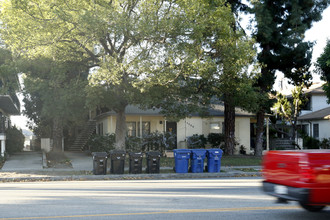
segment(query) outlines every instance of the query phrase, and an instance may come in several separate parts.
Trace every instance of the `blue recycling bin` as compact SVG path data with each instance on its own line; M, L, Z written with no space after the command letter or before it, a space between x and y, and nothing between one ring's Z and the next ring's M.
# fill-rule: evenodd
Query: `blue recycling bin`
M194 173L202 173L204 169L204 160L206 156L206 150L204 149L192 149L191 152L191 172Z
M192 150L184 149L174 149L173 152L174 152L175 166L175 172L178 173L188 173L189 166L189 162L191 151Z
M210 172L220 172L221 164L221 159L223 152L221 149L207 149L207 154L206 152L207 158L207 171Z

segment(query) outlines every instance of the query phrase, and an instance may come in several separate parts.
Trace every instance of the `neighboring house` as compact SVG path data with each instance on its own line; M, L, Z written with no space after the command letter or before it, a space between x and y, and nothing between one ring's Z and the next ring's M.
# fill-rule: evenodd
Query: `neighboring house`
M20 107L19 102L16 96L16 95L11 96L9 95L0 95L0 131L1 151L1 156L3 157L6 150L6 146L5 142L6 140L6 136L5 132L6 130L10 125L10 116L13 115L19 115L20 113Z
M130 136L142 137L144 134L148 134L155 131L162 132L170 131L175 133L177 137L177 148L186 148L187 137L191 136L195 134L207 136L210 133L224 133L224 105L214 105L209 111L207 116L202 117L197 114L192 114L191 116L181 120L179 122L167 121L165 117L160 113L160 109L153 109L143 110L135 106L129 105L126 109L126 115L127 135ZM239 153L239 148L242 144L246 149L248 155L251 151L251 124L256 122L253 114L241 110L237 108L236 110L235 133L236 138L239 144L236 149L236 153ZM102 135L115 133L116 125L116 112L110 111L98 115L96 118L97 133Z
M305 93L309 99L309 101L304 110L302 110L300 115L298 118L299 124L304 132L308 135L317 139L321 140L325 138L330 138L330 106L327 101L328 100L324 91L322 88L323 84L318 84L305 91Z

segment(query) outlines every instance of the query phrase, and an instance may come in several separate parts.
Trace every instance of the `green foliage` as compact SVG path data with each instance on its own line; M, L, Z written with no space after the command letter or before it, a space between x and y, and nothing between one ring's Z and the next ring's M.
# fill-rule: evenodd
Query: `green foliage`
M208 134L207 138L208 142L212 145L211 146L215 148L215 147L219 147L224 143L225 139L224 134L220 133L211 133L209 134Z
M274 108L276 114L280 116L285 122L289 123L292 127L292 134L290 134L292 139L295 140L295 136L297 128L296 126L297 124L297 119L303 106L305 105L308 100L304 93L303 92L304 84L297 86L292 90L291 98L281 94L277 94L277 103L275 103L273 108Z
M330 138L324 138L320 143L320 148L323 149L330 149Z
M24 135L23 135L21 130L17 129L15 125L14 127L8 128L6 131L6 152L10 154L22 151L24 147L24 143L25 139Z
M165 133L161 133L157 131L151 133L150 134L144 135L142 139L138 137L126 137L126 150L129 152L139 152L158 151L162 153L163 154L164 153L166 149L173 149L175 144L176 138L176 137L173 133L169 132Z
M229 56L226 44L230 44L232 48L239 44L241 51L232 50L236 56L245 51L246 47L242 44L230 39L233 35L230 26L233 22L233 15L230 8L224 0L207 1L183 0L156 1L152 0L133 1L129 0L117 1L47 1L43 0L33 4L29 0L14 1L6 0L1 2L2 37L13 51L24 51L29 57L48 57L60 62L66 62L70 60L77 62L84 62L93 70L89 77L89 85L86 90L88 104L92 109L97 106L106 107L122 115L128 104L142 104L146 106L169 106L167 101L178 103L198 103L199 99L191 94L197 94L203 86L194 89L189 85L182 89L182 85L191 78L200 78L212 74L217 67L212 60L206 57L212 52L205 42L212 41L214 32L221 36L217 42L213 41L213 46L220 45L228 59L228 66L240 66L247 61L242 56L234 62L229 62ZM125 133L124 120L117 119L117 123L124 129L117 129L116 135L119 148L123 147ZM189 112L185 111L178 115L182 117ZM149 90L158 87L163 88L156 90ZM162 96L167 93L167 97Z
M85 105L85 101L86 97L85 88L87 84L87 78L88 70L84 63L71 61L63 62L58 62L45 57L40 57L37 59L21 59L18 63L18 67L24 74L24 89L23 91L25 107L24 114L30 119L30 127L38 137L52 137L54 140L55 149L61 149L61 140L65 129L69 130L85 122L88 111Z
M323 88L325 91L328 99L328 103L330 103L330 39L329 41L328 39L327 44L323 52L319 58L318 57L316 65L317 69L317 73L321 75L321 79L325 81L327 83L325 84L324 84Z
M187 138L187 147L192 149L197 148L205 148L206 143L207 145L207 140L204 135L193 134L195 135L188 137Z
M320 142L319 140L309 136L304 136L303 139L303 148L306 149L320 149Z
M19 101L16 95L16 91L17 92L19 88L18 73L16 69L14 60L10 51L1 47L0 48L0 94L3 95L10 95L14 102L17 106L20 106Z
M115 134L110 134L112 135L107 134L105 135L93 135L89 140L88 145L90 149L91 152L109 152L112 150L114 150L115 138Z
M272 90L275 79L275 73L277 70L283 72L288 79L295 85L298 86L303 84L308 85L311 78L311 74L308 70L311 64L312 43L304 41L304 37L305 31L311 28L313 22L318 21L322 18L321 14L325 8L329 5L329 0L324 0L318 1L314 0L292 1L281 0L277 1L267 0L262 0L258 1L252 1L253 7L251 10L255 17L256 26L254 35L256 40L260 47L260 51L258 54L258 61L261 67L260 72L255 85L261 94L267 94ZM268 100L259 103L259 108L257 112L257 137L255 154L262 155L262 143L263 123L265 112L269 112L271 106Z
M143 144L143 140L140 138L139 137L129 136L130 137L126 137L126 151L131 152L142 152L144 151Z

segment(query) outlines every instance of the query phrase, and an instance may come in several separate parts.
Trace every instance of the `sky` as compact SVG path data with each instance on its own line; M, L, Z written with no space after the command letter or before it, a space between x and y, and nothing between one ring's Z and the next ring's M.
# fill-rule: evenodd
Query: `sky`
M305 37L306 40L315 42L313 49L312 63L316 62L316 60L322 53L326 45L327 39L329 39L330 41L330 30L329 26L330 20L330 7L328 7L323 13L322 20L313 24L312 28L306 32ZM25 116L21 115L22 116L13 116L11 117L12 123L16 125L18 127L24 129L28 129L26 125L27 120ZM320 82L320 79L318 75L314 74L313 75L313 82L318 83L316 82ZM277 87L279 83L279 79L280 79L284 76L279 73L277 77L277 79L274 86ZM21 100L21 111L24 107L23 105L22 107L23 102ZM22 99L21 95L19 98Z

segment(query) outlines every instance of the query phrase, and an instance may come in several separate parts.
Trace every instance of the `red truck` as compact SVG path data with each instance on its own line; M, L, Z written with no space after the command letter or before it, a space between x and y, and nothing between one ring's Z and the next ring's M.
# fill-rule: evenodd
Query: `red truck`
M263 175L264 179L263 184L263 191L270 195L278 198L278 202L297 201L305 209L313 212L320 211L328 205L330 205L330 150L304 150L300 151L270 151L265 154L263 158Z

